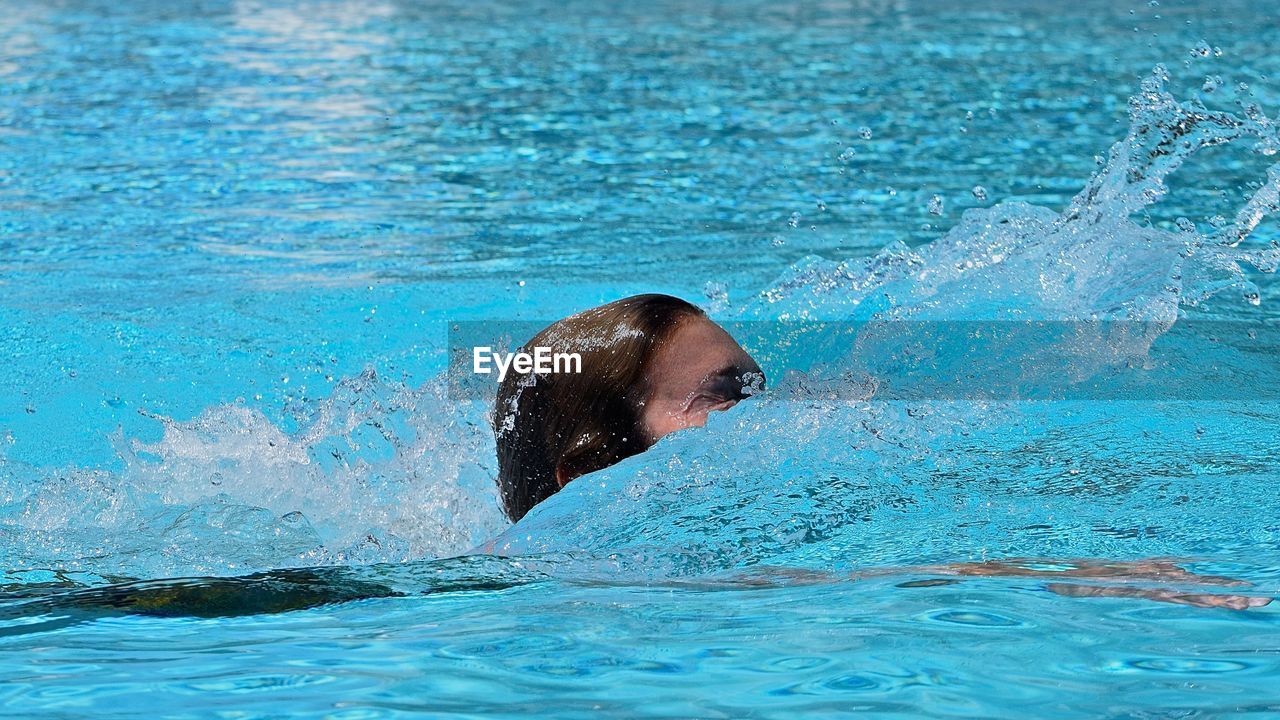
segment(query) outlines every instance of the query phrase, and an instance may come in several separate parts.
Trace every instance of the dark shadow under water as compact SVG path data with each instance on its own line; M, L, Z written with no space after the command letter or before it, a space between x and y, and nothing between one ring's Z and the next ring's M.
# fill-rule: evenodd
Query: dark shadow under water
M760 566L702 577L650 579L593 575L556 577L547 573L564 558L509 559L492 556L466 556L399 565L281 569L233 577L198 577L152 580L132 580L104 586L68 588L67 584L8 586L0 596L0 638L52 631L108 617L228 618L277 614L363 600L470 592L493 592L549 581L582 586L642 586L703 591L764 589L798 585L847 583L879 577L900 578L894 587L908 590L943 586L972 581L1043 581L1042 589L1067 598L1126 598L1219 609L1246 610L1271 604L1271 596L1233 594L1248 583L1227 577L1191 574L1169 560L1123 563L1021 559L900 568L871 568L848 576L793 568Z

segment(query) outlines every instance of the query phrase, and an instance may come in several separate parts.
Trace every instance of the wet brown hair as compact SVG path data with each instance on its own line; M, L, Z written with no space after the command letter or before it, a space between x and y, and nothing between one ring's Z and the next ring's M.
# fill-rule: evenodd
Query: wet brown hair
M509 372L499 386L492 420L497 440L498 483L506 513L514 522L559 489L557 466L571 479L609 466L647 449L651 443L642 424L642 409L651 392L647 370L654 355L682 320L692 317L706 317L702 310L685 301L668 295L646 294L620 299L560 320L539 332L521 348L527 353L536 347L549 347L552 352L579 353L582 372L542 374Z

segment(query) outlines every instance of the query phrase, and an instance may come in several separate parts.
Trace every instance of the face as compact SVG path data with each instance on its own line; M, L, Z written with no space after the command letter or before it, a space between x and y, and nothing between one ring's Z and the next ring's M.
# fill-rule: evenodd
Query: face
M645 430L651 443L672 432L689 427L705 426L709 412L728 409L747 396L743 389L756 378L763 382L763 376L757 364L725 330L705 317L691 317L681 321L655 355L649 373L651 393L642 410L642 418Z

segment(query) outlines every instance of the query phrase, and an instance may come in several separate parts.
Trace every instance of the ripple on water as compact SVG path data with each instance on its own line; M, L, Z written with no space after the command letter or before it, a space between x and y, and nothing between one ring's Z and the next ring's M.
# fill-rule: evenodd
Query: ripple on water
M1110 669L1115 672L1122 672L1128 670L1178 674L1213 674L1239 672L1259 667L1262 665L1243 661L1192 657L1149 657L1122 661Z
M769 663L763 670L770 672L791 672L811 670L829 664L830 658L807 656L791 656L777 659Z
M34 685L34 683L45 683L49 678L34 677L23 679L13 684L18 687L29 683L27 692L18 697L14 703L17 707L27 703L52 706L67 705L78 705L87 702L102 692L100 687L88 686L81 684Z
M885 685L865 675L853 673L844 673L837 676L790 684L768 691L769 695L777 697L811 695L854 694L862 694L884 690Z
M205 681L181 683L182 687L202 693L208 692L229 693L249 693L280 690L281 689L307 687L327 684L339 680L336 675L318 674L269 674L213 679Z
M468 643L449 645L439 648L435 653L440 656L461 659L471 659L495 657L511 658L533 655L541 657L566 653L575 643L561 636L533 634L529 635L516 635L498 642Z
M573 677L582 678L595 674L594 669L581 664L569 662L552 662L548 663L536 663L523 665L522 670L552 677Z
M1001 628L1030 627L1030 624L1015 618L991 612L966 609L945 609L928 613L922 617L925 621L985 628Z

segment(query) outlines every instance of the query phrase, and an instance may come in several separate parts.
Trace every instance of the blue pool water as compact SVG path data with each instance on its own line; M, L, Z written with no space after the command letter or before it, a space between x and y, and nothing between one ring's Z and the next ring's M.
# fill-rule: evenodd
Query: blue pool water
M1179 561L1186 569L1245 580L1245 586L1146 580L1121 583L1139 591L1280 595L1280 399L1277 195L1280 190L1280 16L1249 3L677 2L16 2L0 0L0 565L0 715L15 717L526 717L788 717L870 713L887 717L1280 717L1280 609L1237 611L1114 597L1067 597L1042 577L945 578L925 565L1012 558ZM695 299L740 336L770 375L770 390L617 466L578 480L511 527L499 512L485 402L449 394L445 373L451 322L545 321L640 290Z

